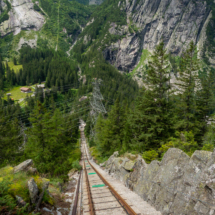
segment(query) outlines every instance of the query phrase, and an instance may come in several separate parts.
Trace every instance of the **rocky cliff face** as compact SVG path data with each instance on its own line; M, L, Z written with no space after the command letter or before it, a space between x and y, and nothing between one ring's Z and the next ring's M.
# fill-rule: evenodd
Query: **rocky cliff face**
M215 152L197 151L193 154L191 158L186 155L183 151L175 148L171 148L165 154L161 162L157 161L154 161L147 165L144 160L139 156L129 155L126 157L119 157L117 152L114 153L105 164L106 171L107 171L115 177L125 183L125 185L141 196L144 200L148 202L152 205L164 215L215 215Z
M192 39L198 45L199 49L202 49L205 38L205 29L209 19L210 19L210 11L207 6L206 1L198 0L132 0L119 1L118 7L122 10L126 11L127 19L127 26L118 27L112 22L109 33L119 35L119 31L114 30L117 28L126 29L126 37L106 48L104 52L105 59L109 61L120 70L125 71L131 71L137 64L140 58L143 48L152 51L162 38L164 40L167 50L176 55L181 54L182 50L186 48Z
M1 36L4 36L12 32L13 32L15 36L17 34L22 30L39 30L43 25L45 21L44 17L38 12L33 9L33 4L31 0L9 0L11 7L10 11L8 12L9 18L9 19L1 23L0 24L0 32ZM5 3L3 3L3 0L1 0L1 4L5 7Z

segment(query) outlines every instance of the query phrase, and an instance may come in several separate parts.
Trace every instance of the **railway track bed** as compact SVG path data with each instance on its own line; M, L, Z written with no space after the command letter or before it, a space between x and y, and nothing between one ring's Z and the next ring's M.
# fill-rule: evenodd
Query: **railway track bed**
M93 201L93 206L94 214L99 215L111 214L114 215L125 215L127 214L115 197L113 195L110 190L99 177L91 167L86 167L87 171L86 171L88 175L87 176L84 172L83 181L86 181L86 177L88 177L89 181L90 188L92 201ZM86 215L91 215L90 210L89 199L87 186L89 186L85 183L84 182L83 191L83 197L84 195L83 202L83 214Z
M82 158L80 162L83 168L81 172L81 176L78 185L75 199L74 204L72 207L72 214L70 211L69 215L122 215L126 214L133 215L161 215L161 213L151 206L135 193L130 190L126 187L119 181L110 176L108 173L103 170L95 163L90 159L84 134L84 125L79 127L81 132L81 144Z
M85 215L124 215L128 214L133 215L141 215L137 208L136 208L131 204L117 192L115 188L113 188L111 184L103 177L97 169L90 161L88 158L88 154L86 144L85 138L83 132L81 132L82 140L82 154L83 176L83 181L82 179L83 187L83 196L82 209L83 207L82 214Z

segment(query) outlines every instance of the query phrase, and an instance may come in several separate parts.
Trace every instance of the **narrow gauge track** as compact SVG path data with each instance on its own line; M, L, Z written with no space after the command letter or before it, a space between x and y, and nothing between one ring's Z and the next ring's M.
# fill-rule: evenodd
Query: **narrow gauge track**
M126 214L133 215L140 215L140 213L136 213L116 191L105 179L99 172L95 167L89 160L89 156L88 156L86 143L84 133L85 132L81 131L82 149L83 172L83 215L126 215Z

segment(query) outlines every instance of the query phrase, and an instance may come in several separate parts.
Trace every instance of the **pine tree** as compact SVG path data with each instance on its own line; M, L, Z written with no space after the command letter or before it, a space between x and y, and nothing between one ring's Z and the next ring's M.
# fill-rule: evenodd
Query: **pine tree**
M107 155L111 155L114 151L121 151L123 144L124 133L123 133L125 121L125 113L122 106L120 105L119 100L120 99L117 99L114 105L109 113L108 117L106 120L102 120L101 115L96 125L96 142L103 154Z
M169 71L169 63L168 56L164 48L164 44L162 41L156 48L154 52L151 57L152 60L149 62L146 80L149 89L143 89L140 94L135 103L135 108L132 112L129 117L129 121L132 134L132 147L139 151L143 152L143 151L159 147L161 143L167 139L172 131L171 129L172 127L171 107L170 103L168 99L170 93L170 87L169 82L170 78Z
M17 65L17 60L14 56L13 61L14 65Z
M69 137L65 135L65 130L62 116L59 110L57 110L53 113L55 114L49 113L39 101L31 116L29 119L32 127L28 129L27 133L28 137L28 141L26 145L26 154L32 158L39 171L44 172L49 172L53 174L59 173L60 169L62 166L68 154L67 148Z
M2 107L1 107L0 108L0 166L5 162L13 162L18 156L21 152L21 150L20 152L23 142L22 143L23 138L22 133L17 119L14 119L10 120L9 114L5 114L2 109ZM1 105L1 103L0 102L0 107Z
M188 132L193 130L194 134L197 132L198 128L197 124L199 123L195 117L195 113L197 109L195 99L195 90L197 90L199 86L198 87L199 83L198 73L199 67L196 48L193 42L191 42L187 50L183 53L180 64L179 73L180 74L178 78L177 77L178 82L176 83L178 90L179 94L179 98L180 98L176 105L177 111L177 116L179 116L179 119L177 120L176 129L178 129L182 131L185 130Z
M198 142L202 142L202 138L206 132L208 126L207 126L209 119L210 114L213 112L215 104L214 94L213 92L215 88L215 72L213 68L210 68L208 72L207 71L204 71L205 75L201 78L201 85L199 90L197 91L196 96L196 112L195 116L197 119L199 123L197 125L199 129L198 135L197 136Z

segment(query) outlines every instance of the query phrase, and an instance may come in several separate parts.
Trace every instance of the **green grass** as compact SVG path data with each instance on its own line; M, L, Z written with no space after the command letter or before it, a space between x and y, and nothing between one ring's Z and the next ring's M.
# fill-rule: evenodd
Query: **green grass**
M24 68L23 67L22 65L14 65L14 63L12 62L7 62L10 69L12 70L13 69L15 73L19 71L19 70ZM3 63L6 65L6 62Z
M132 76L135 74L142 64L143 66L145 61L145 60L150 57L150 52L148 50L144 49L143 49L142 53L141 58L138 64L130 74Z
M25 93L21 92L20 88L24 86L17 86L19 87L14 87L14 88L10 90L5 93L4 99L8 99L7 98L6 94L9 93L11 93L11 96L10 96L14 101L26 98L28 94L28 96L32 95L32 93ZM30 87L32 90L33 92L34 90L34 89L31 85ZM28 87L30 86L26 86L24 87Z

